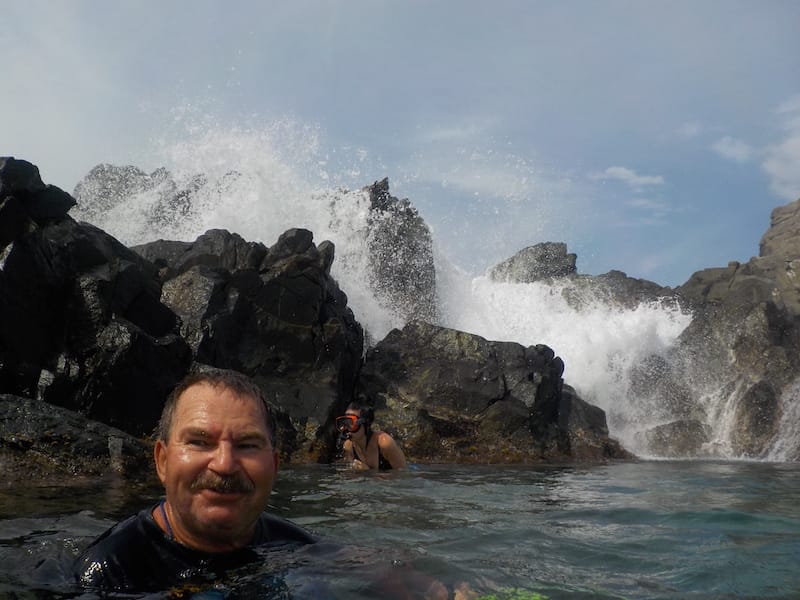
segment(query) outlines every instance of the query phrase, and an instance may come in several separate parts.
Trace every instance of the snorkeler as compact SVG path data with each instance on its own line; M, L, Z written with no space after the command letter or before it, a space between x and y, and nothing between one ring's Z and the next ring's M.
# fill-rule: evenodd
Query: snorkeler
M341 435L345 438L342 446L344 459L356 470L365 470L378 469L382 470L406 468L406 460L402 450L390 434L383 431L372 431L371 426L374 420L374 412L372 408L353 402L346 408L345 415L336 418L336 426Z

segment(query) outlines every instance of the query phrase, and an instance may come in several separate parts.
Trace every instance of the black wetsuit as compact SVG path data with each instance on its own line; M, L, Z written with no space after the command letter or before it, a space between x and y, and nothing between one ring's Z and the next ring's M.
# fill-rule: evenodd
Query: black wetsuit
M151 509L146 509L112 527L95 540L75 562L75 577L80 585L105 591L157 591L196 581L208 582L230 570L264 557L254 550L258 547L282 547L316 542L316 538L298 526L288 521L266 513L260 515L253 540L249 546L233 552L214 554L197 551L182 545L167 535L154 520Z

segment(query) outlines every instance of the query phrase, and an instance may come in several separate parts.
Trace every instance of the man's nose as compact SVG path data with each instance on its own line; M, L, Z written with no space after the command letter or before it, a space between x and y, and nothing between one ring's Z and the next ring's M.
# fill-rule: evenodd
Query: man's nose
M238 470L238 463L235 448L230 442L221 441L216 447L209 465L209 468L219 473L230 473Z

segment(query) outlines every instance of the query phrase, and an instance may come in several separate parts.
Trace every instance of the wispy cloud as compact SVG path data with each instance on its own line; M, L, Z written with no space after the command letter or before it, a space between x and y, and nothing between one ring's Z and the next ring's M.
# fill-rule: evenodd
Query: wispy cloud
M607 168L603 173L597 173L590 176L594 180L617 180L627 184L633 189L640 189L647 186L660 185L664 185L664 180L662 176L640 175L633 170L625 167L617 166Z
M701 134L703 130L702 126L699 122L693 121L682 124L677 130L676 133L679 138L686 139L690 139L695 138Z
M411 138L414 142L419 144L442 143L464 143L477 140L490 134L493 127L496 123L496 118L472 115L468 118L456 123L433 126L417 126Z
M800 198L800 94L792 97L780 105L776 112L785 120L783 125L787 135L784 140L767 148L765 154L765 158L762 164L762 168L770 178L770 188L777 196L789 200Z
M753 148L743 141L729 136L725 136L714 143L711 147L714 151L724 158L741 163L747 162L753 156L754 152Z
M628 201L626 205L632 208L650 212L655 216L664 216L673 211L673 209L663 202L656 200L645 198L635 198Z

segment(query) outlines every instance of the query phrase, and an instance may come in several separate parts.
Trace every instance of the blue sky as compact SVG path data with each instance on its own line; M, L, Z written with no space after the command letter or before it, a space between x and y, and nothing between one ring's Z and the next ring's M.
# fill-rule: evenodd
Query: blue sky
M455 263L476 274L527 245L544 241L564 241L578 256L579 272L597 274L616 269L666 285L679 285L697 270L755 256L771 210L800 196L800 1L636 1L308 0L247 2L74 0L61 2L1 0L0 41L4 77L0 105L0 152L37 163L45 181L69 190L97 163L135 164L149 170L158 167L154 149L176 132L177 115L193 114L192 127L246 127L271 131L273 122L293 122L295 130L314 131L313 155L332 182L357 188L388 176L395 194L410 199L434 229L436 240Z

